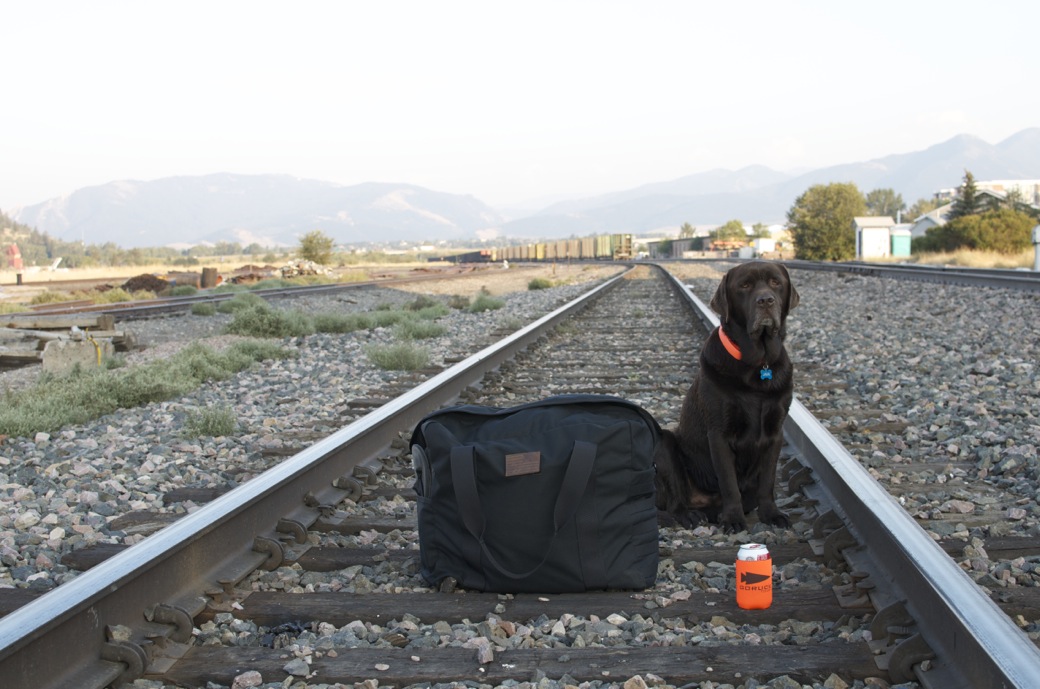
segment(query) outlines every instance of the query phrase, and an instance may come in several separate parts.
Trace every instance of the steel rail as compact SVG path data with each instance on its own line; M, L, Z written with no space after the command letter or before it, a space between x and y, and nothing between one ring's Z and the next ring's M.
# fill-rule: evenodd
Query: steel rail
M5 314L9 316L34 316L39 317L77 313L101 313L127 317L181 311L199 303L218 303L232 299L243 291L230 291L216 292L206 291L178 297L160 297L143 301L134 301L105 304L56 305L52 308L42 308L20 313ZM251 289L247 291L263 298L280 298L369 288L390 287L399 284L438 280L479 274L472 271L466 273L413 275L354 282L336 282L332 283Z
M810 466L819 486L829 495L831 505L860 543L868 546L872 564L901 597L903 605L918 624L919 632L937 657L929 671L914 668L921 685L936 689L1031 689L1037 686L1037 674L1040 670L1040 650L937 544L812 414L795 398L784 428L785 438ZM694 293L673 276L676 289L683 294L704 324L711 330L719 324L718 318Z
M782 262L789 268L820 271L845 272L870 276L914 281L964 285L982 287L1014 289L1024 291L1040 292L1040 273L1024 270L977 269L949 266L936 266L855 262L839 262L787 260Z
M8 689L90 689L133 681L151 659L142 644L119 639L120 627L149 630L159 644L168 644L169 627L150 621L158 609L187 622L190 637L190 619L205 607L207 594L236 583L267 560L279 560L278 529L280 519L308 527L344 493L333 486L360 464L385 452L396 432L417 422L427 413L456 399L465 389L539 339L551 327L589 305L595 299L621 283L622 275L612 278L502 340L474 354L294 456L113 557L0 619L0 676ZM254 548L228 541L229 533L255 534ZM187 641L173 632L173 641Z

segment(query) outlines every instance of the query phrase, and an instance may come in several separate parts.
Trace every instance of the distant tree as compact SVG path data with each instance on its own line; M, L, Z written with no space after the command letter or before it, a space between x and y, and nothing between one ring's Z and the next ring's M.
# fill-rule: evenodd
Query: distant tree
M900 212L906 210L906 205L901 195L896 193L893 189L887 188L885 189L876 189L867 193L865 198L867 211L868 215L875 216L886 216L895 219Z
M695 233L695 228L689 223L685 221L680 228L678 238L689 238L694 237Z
M962 249L996 252L1006 254L1015 254L1026 250L1031 244L1031 231L1036 221L1029 215L1009 208L972 214L951 220L941 226L929 228L924 236L918 239L914 247L915 251L938 252L950 252Z
M747 233L744 228L743 223L739 220L731 220L708 233L713 240L722 241L746 241L748 237Z
M825 185L814 185L797 198L787 215L789 230L798 258L809 260L846 260L855 257L855 235L853 227L854 218L866 214L866 201L854 183L832 183Z
M941 204L937 199L922 199L915 202L908 210L905 217L911 221L915 221L926 214L938 208Z
M978 190L974 177L971 172L966 170L964 175L963 182L959 189L958 194L947 217L949 221L969 215L979 214L986 209L982 199L978 194Z
M771 237L771 233L769 229L765 224L761 223L755 223L752 227L752 236L755 238L767 238Z
M300 258L311 261L318 264L325 265L331 262L334 239L326 235L320 230L313 230L302 237L300 241L300 246L298 253Z

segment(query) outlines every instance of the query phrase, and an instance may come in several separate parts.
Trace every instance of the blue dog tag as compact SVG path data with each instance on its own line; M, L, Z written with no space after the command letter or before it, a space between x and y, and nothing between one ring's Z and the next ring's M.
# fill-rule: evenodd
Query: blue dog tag
M763 367L760 371L760 380L772 380L772 373L771 369L767 367Z

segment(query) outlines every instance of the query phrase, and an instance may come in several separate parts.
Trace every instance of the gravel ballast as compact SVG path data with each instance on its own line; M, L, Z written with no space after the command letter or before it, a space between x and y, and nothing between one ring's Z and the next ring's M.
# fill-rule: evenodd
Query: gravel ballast
M988 588L1040 585L1040 561L991 562L978 544L984 537L1004 535L1040 536L1040 471L1038 463L1040 391L1040 348L1034 330L1040 297L1028 293L886 280L798 270L791 276L802 297L788 322L788 347L796 368L796 395L886 487L897 490L906 509L927 522L934 537L961 537L966 542L962 567ZM365 346L392 340L390 331L377 330L346 335L317 335L283 341L297 356L260 366L179 399L106 416L96 422L30 438L10 438L0 444L0 585L46 591L76 575L59 563L62 554L95 543L135 543L146 535L111 527L119 516L134 510L186 512L198 507L190 503L163 504L162 495L175 487L235 486L351 420L349 401L394 384L410 388L417 374L378 370L367 361ZM573 284L549 289L505 293L506 308L481 314L454 311L438 322L447 326L447 335L425 342L434 363L444 365L491 342L490 332L509 321L530 321L581 293L589 284ZM395 579L377 570L328 575L280 570L255 575L253 586L290 590L407 590L417 585L415 576ZM724 624L669 630L642 618L611 622L623 633L671 635L679 646L740 634L744 642L755 643L754 635L831 635L852 641L866 632L855 624L829 630L799 629L736 630ZM190 316L134 323L134 330L150 349L129 359L160 355L200 336L220 347L232 338L220 334L228 316L210 317ZM296 300L292 307L309 311L369 311L384 303L402 304L415 295L395 290L375 289ZM233 408L239 429L233 438L187 437L183 424L190 411L210 406ZM663 573L677 590L731 577L732 563L699 563L699 567ZM720 276L708 267L684 268L699 297L708 301ZM325 630L292 642L310 649L333 635L378 636L379 630ZM769 683L713 683L706 689L802 686L779 679ZM198 631L201 640L245 623L229 617ZM387 515L409 508L390 499L371 502L365 508ZM390 548L415 548L415 542L401 532L380 536ZM0 389L25 386L25 373L0 374ZM702 527L690 536L709 542L723 538L713 527ZM829 574L791 568L785 582ZM552 689L566 684L547 678L530 686ZM675 409L649 409L663 418L674 416ZM571 644L585 627L575 622L571 637ZM1036 639L1036 621L1025 627ZM643 677L646 687L659 682Z

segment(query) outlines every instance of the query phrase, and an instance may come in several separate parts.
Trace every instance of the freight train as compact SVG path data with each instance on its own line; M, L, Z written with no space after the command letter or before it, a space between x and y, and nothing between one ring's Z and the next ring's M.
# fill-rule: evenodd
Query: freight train
M610 260L631 260L634 256L632 234L610 234L501 247L483 249L450 256L441 257L435 260L464 263L513 261Z

